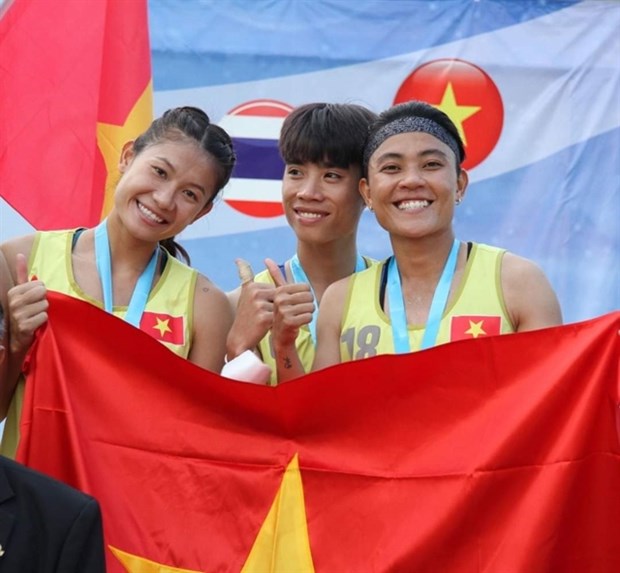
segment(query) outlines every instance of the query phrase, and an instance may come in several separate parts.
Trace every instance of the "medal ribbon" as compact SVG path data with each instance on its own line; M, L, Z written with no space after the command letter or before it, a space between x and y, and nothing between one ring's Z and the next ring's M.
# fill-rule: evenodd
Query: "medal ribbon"
M305 283L310 286L313 297L316 302L316 297L309 280L300 262L297 253L290 259L290 267L294 282L297 283ZM314 345L316 346L316 324L318 313L318 304L315 304L315 306L310 324L308 325ZM361 255L357 254L355 273L359 272L367 267L364 259Z
M113 314L113 295L111 258L109 240L107 229L107 220L103 220L95 229L95 255L98 272L102 287L105 311ZM155 274L157 258L157 250L156 248L149 262L136 283L124 320L138 328L145 309Z
M389 312L393 336L394 349L397 354L411 352L408 329L400 276L395 257L393 255L388 262L388 269L387 288L389 304ZM452 281L456 268L460 242L455 239L435 291L429 311L429 315L421 345L421 350L435 346L442 316L445 310Z

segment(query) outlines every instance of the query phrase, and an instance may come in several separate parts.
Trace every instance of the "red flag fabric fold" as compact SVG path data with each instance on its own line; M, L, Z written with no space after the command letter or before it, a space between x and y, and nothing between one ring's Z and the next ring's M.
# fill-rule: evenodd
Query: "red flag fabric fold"
M151 91L151 71L146 0L77 0L47 1L13 0L0 10L0 178L0 195L36 229L57 229L96 225L105 213L105 205L118 178L116 167L122 145L148 127L152 114Z
M329 368L275 388L238 383L205 371L174 355L153 338L88 304L52 292L48 322L36 342L30 362L18 457L24 462L94 494L102 504L107 545L138 559L192 571L242 571L251 553L262 563L260 539L275 499L286 499L300 509L307 528L291 529L285 543L278 528L272 553L292 547L291 539L306 535L314 571L498 572L611 572L620 570L620 539L615 528L620 509L620 448L617 428L620 312L585 322L533 332L460 341L409 355L382 356ZM107 562L111 573L129 570L110 549ZM301 491L283 484L298 471Z

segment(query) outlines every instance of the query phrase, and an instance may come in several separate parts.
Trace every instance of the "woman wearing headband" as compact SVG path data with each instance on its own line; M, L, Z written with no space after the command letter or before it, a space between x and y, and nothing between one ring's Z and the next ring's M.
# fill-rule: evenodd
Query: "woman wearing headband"
M459 339L532 330L560 324L562 320L557 298L544 273L532 262L495 247L459 241L455 236L452 222L455 208L464 199L469 175L460 167L466 155L458 130L446 114L424 102L412 101L394 106L381 114L371 127L365 148L360 191L369 209L375 212L379 224L389 232L393 255L381 264L333 284L324 294L317 326L318 343L313 371L333 364L383 354L416 351ZM300 374L292 348L280 348L277 353L280 379L292 379Z

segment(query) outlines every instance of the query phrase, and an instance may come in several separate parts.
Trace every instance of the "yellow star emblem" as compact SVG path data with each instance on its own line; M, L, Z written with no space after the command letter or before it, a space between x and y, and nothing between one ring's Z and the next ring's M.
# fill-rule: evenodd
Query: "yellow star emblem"
M487 334L482 327L484 320L480 320L479 322L476 322L469 320L470 325L469 329L465 331L465 334L471 334L473 338L477 338L478 336Z
M241 573L291 571L298 573L315 573L310 546L305 509L303 488L297 453L285 470L281 484L266 518L259 531ZM123 551L113 546L108 546L114 555L129 573L200 573L199 571L177 568L155 562Z
M101 220L107 215L112 206L115 185L120 176L118 166L122 148L125 143L134 139L148 128L152 120L153 111L152 100L152 82L150 82L133 107L123 125L117 125L97 122L97 142L105 163L107 174L105 186L105 195L102 209Z
M463 122L481 109L481 106L471 106L459 105L456 101L454 90L451 82L448 82L446 89L443 95L441 103L435 106L442 111L447 114L454 123L464 144L467 145L467 141L465 132L463 128Z
M109 548L128 573L202 573L199 571L172 567L133 555L120 550L112 546L108 546Z
M280 488L276 495L269 512L260 530L249 555L240 573L246 573L262 571L294 571L298 573L314 573L314 569L309 540L304 498L303 488L297 453L285 470Z
M169 320L171 319L167 319L163 320L156 316L156 320L157 324L153 326L153 329L157 329L160 333L160 337L163 338L166 332L173 332L169 325Z

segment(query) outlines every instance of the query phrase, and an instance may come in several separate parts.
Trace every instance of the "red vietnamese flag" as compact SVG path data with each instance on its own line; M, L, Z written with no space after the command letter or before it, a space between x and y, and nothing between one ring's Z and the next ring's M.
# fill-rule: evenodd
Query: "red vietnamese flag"
M499 140L502 131L504 114L502 96L491 76L483 69L469 61L451 58L443 58L429 61L414 69L402 83L398 90L394 99L395 104L414 99L419 99L427 102L445 112L455 124L466 149L466 158L462 165L466 169L470 169L478 165L490 155Z
M167 314L145 311L142 316L140 323L139 328L153 337L158 340L178 345L183 345L185 341L184 330L184 316L174 316Z
M481 337L482 336L497 335L501 333L501 317L497 316L464 315L462 316L455 316L451 318L450 333L450 341L454 341Z
M75 0L49 1L13 0L0 9L0 195L37 229L56 229L95 225L109 209L113 185L118 178L117 165L122 144L144 130L152 120L152 96L147 14L147 0Z
M620 539L616 528L620 507L620 446L617 432L620 313L558 328L446 344L418 353L382 356L332 367L276 388L233 382L198 368L91 304L50 292L49 321L39 335L30 358L18 457L30 465L82 488L99 498L103 511L109 573L176 571L297 571L405 571L415 573L597 572L614 573L620 570ZM89 329L75 329L75 316L80 316ZM118 361L118 348L131 348ZM422 384L411 384L411 371Z

